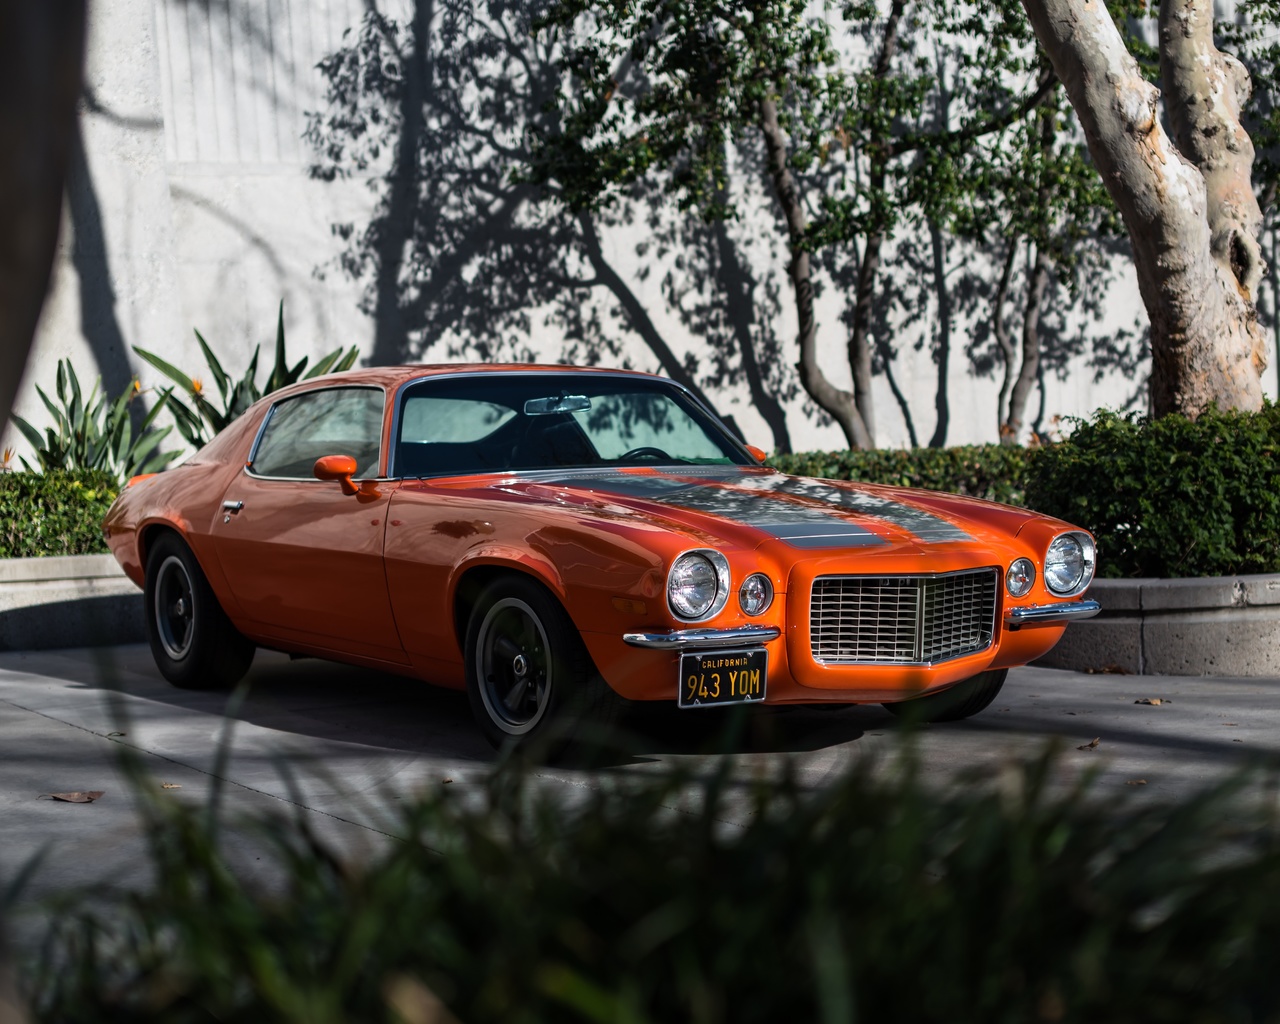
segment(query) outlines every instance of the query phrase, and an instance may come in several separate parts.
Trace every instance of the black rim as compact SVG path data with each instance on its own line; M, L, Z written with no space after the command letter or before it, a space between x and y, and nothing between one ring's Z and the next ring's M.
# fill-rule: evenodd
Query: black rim
M192 583L186 567L180 558L171 554L162 563L157 572L154 602L154 617L161 646L172 660L182 660L190 651L194 628L194 603Z
M516 598L504 598L494 603L486 613L479 630L476 653L480 695L491 720L504 731L513 735L525 734L540 721L545 712L551 684L547 637L540 619L526 603Z

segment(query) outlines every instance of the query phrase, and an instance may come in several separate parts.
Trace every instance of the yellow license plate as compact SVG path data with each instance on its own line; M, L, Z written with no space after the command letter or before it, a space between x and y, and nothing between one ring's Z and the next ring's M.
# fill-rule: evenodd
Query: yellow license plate
M680 683L678 707L690 708L763 701L766 689L768 653L763 647L743 650L682 653L680 661Z

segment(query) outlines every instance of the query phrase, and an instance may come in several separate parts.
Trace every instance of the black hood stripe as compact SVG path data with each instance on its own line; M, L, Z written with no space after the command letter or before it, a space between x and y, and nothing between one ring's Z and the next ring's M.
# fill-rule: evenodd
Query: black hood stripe
M650 500L722 517L759 530L793 546L807 549L872 546L888 543L868 529L831 513L831 506L879 519L908 532L924 543L965 542L974 538L947 521L922 510L873 495L833 487L819 481L776 474L762 475L717 467L713 470L678 471L670 475L599 472L565 475L551 482L572 486L586 486L597 491ZM797 502L767 500L766 494L785 494L826 505L827 509ZM689 477L711 478L715 483L692 482Z

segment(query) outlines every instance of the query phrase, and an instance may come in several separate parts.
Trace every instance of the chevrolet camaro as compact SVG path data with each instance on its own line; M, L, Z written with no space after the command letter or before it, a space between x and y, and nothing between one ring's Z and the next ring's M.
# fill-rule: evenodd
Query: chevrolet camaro
M664 701L691 710L732 704L877 703L930 720L962 719L990 705L1009 670L1046 654L1070 622L1099 610L1084 594L1094 574L1095 546L1089 532L1032 511L936 492L787 476L763 465L764 452L744 444L689 392L668 379L641 373L532 365L366 368L306 381L264 397L182 466L130 481L103 522L106 541L130 578L143 589L151 648L161 674L180 687L226 686L245 675L256 646L391 671L466 691L479 728L497 746L607 721L630 701Z

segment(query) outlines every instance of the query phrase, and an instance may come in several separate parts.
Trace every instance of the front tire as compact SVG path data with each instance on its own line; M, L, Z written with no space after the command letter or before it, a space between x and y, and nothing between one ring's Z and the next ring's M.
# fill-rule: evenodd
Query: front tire
M162 675L175 686L190 689L211 689L232 686L244 676L253 658L254 645L234 628L219 604L191 549L175 534L165 533L156 540L148 555L144 592L149 640L155 661Z
M535 580L515 575L495 579L481 592L468 623L465 648L468 699L479 729L495 748L545 743L549 754L572 740L582 738L584 727L603 728L612 724L623 703L597 672L574 624L556 599Z
M957 721L973 716L988 707L999 693L1004 683L1008 669L988 671L964 680L947 690L911 700L882 705L890 712L896 716L919 722L942 722Z

